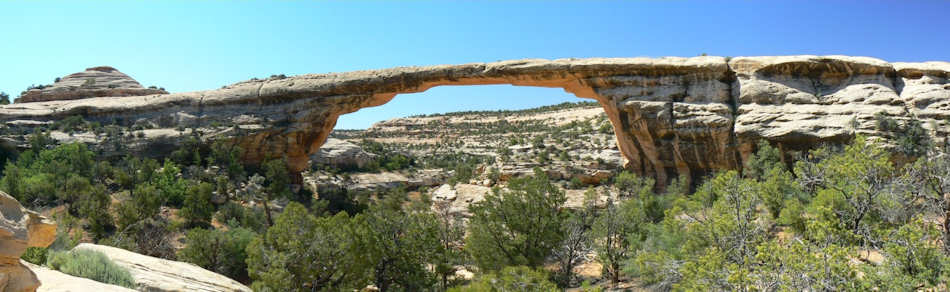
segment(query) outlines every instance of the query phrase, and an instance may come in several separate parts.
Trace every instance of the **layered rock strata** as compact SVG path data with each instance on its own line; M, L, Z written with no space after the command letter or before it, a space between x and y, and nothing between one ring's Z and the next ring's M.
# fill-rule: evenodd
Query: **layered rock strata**
M168 94L164 89L154 88L144 88L140 83L114 68L106 66L88 68L83 72L71 74L58 79L54 84L40 88L35 88L25 91L15 102L19 103L77 99L95 97L105 97L138 96L156 94Z
M231 140L245 149L245 159L252 162L286 156L293 171L306 169L309 155L318 152L340 115L387 103L398 94L420 92L436 86L498 84L563 88L579 97L598 100L614 127L617 143L629 169L665 181L677 175L701 175L713 170L738 168L762 138L787 149L806 149L824 142L841 142L858 133L885 141L892 135L876 129L872 117L879 112L899 120L918 119L942 143L950 110L950 62L889 63L873 58L838 56L723 57L700 57L686 58L608 58L506 61L487 63L398 68L341 73L313 74L245 81L216 90L148 96L96 98L17 104L0 107L0 121L19 128L46 123L77 114L89 120L128 126L143 122L157 128L196 128L212 124L229 125L206 136Z

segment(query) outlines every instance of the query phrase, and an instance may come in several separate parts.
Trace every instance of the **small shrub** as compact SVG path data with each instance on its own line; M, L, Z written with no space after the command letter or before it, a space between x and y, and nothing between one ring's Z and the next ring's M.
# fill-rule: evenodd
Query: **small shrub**
M568 186L572 189L580 189L584 187L586 185L577 177L575 177L570 180L570 185Z
M104 283L116 285L131 288L135 288L132 276L126 269L117 265L100 252L85 250L76 250L67 252L50 252L47 264L51 268L70 275L89 279Z
M470 284L466 286L456 287L448 290L456 292L485 291L558 291L557 286L548 280L548 277L543 270L537 270L523 266L509 266L497 273L489 273L481 276Z
M265 225L265 216L260 208L254 209L250 209L234 202L227 202L226 204L222 205L214 216L215 219L219 222L226 223L231 227L245 227L260 232L266 230Z
M42 265L46 263L47 259L47 255L48 251L47 248L34 247L30 247L21 255L21 259L34 264L38 265Z
M613 128L612 124L608 123L603 123L598 130L599 133L606 134L612 134L613 132Z
M883 131L891 133L893 142L895 143L897 152L910 157L920 157L925 155L932 146L933 142L927 130L923 128L920 121L915 119L908 120L902 123L890 118L884 112L879 112L874 116L878 128Z
M189 187L186 192L187 196L184 200L184 205L179 214L183 218L193 225L206 225L210 223L215 207L212 201L213 186L211 184L203 182Z

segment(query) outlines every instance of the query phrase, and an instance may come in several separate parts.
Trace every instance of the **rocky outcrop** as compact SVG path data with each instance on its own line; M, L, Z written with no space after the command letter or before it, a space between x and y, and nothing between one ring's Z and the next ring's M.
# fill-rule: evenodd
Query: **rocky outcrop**
M445 184L432 191L431 196L433 200L433 209L440 208L444 208L447 213L460 216L467 217L471 216L470 210L470 206L475 203L483 201L486 195L491 192L491 188L484 186L465 184L459 184L453 185Z
M35 291L40 284L35 274L20 261L20 257L28 247L47 247L55 238L55 224L37 213L26 209L20 205L17 200L5 193L0 192L0 233L0 292L14 292Z
M400 93L412 93L443 85L511 84L521 86L559 87L582 98L597 99L613 125L619 150L625 156L627 169L656 177L661 184L676 175L701 175L713 170L738 168L760 138L789 149L808 148L822 142L840 142L859 132L885 141L889 136L876 130L870 117L880 111L899 120L920 119L935 137L945 138L950 107L950 62L888 63L877 59L839 56L728 57L702 57L686 58L608 58L504 61L500 62L401 68L341 73L300 75L288 78L278 77L237 83L217 90L151 96L94 98L80 100L17 104L0 107L0 120L10 125L31 125L79 114L90 120L129 126L144 120L159 128L197 127L214 123L228 126L210 137L228 139L245 148L245 159L253 163L269 157L287 157L292 170L305 170L310 155L317 152L341 115L367 107L383 105Z
M357 193L364 192L374 192L403 187L408 190L415 190L420 188L440 185L447 180L451 173L438 169L423 169L410 173L402 173L392 172L347 174L343 175L320 172L303 174L303 186L317 194L318 198L322 194L344 191Z
M549 178L557 180L571 180L576 178L581 182L587 185L592 185L599 184L616 174L616 168L601 169L596 165L590 165L586 166L580 165L574 165L570 163L550 162L543 163L533 162L523 162L517 163L503 164L498 168L500 181L506 181L516 177L524 177L533 175L535 167L541 169Z
M470 207L473 204L484 201L485 197L492 192L492 188L485 186L459 183L455 185L444 184L430 192L430 196L433 202L432 209L438 213L455 215L465 217L471 217ZM564 207L575 209L579 209L584 207L587 189L568 189L564 190L565 200ZM609 197L616 198L617 194L609 189L602 187L596 187L596 193L598 196L594 198L594 205L598 207L604 207Z
M90 250L101 252L118 265L129 270L139 291L206 291L210 292L231 291L251 291L249 288L237 282L222 275L214 273L192 264L162 259L139 254L113 247L83 243L75 247L74 250Z
M168 94L164 89L154 88L145 88L135 80L114 68L106 66L86 68L85 72L74 73L58 79L54 84L37 88L32 88L22 93L20 97L16 99L15 103L37 102L59 100L68 100L95 97L108 97L137 96L159 94Z
M29 269L35 273L42 285L35 291L40 292L133 292L134 290L119 286L107 284L84 278L77 277L44 267L32 264L27 262L23 262Z
M336 168L345 169L364 168L372 162L376 155L365 151L357 145L343 140L329 138L320 148L317 152L311 155L310 159L312 163L320 165L327 165Z

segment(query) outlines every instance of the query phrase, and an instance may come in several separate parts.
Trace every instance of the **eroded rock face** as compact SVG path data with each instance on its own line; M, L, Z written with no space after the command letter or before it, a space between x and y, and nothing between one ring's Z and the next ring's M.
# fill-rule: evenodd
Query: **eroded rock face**
M28 247L47 247L55 238L55 232L56 226L51 221L35 212L23 208L17 200L5 193L0 192L0 233L0 292L12 292L35 291L40 284L35 274L20 262L20 257Z
M243 147L247 161L258 162L270 157L287 157L292 170L300 171L308 167L308 158L322 146L339 116L366 107L382 105L401 93L420 92L439 85L509 84L523 86L559 87L582 98L595 99L600 103L614 127L618 148L626 160L625 167L644 175L654 176L661 183L679 175L699 176L715 169L736 169L753 150L756 141L763 138L786 149L805 149L823 142L841 142L858 133L885 141L889 136L876 130L872 118L878 111L899 120L919 119L942 144L950 107L950 62L890 63L871 58L833 56L737 57L703 57L685 58L609 58L505 61L490 63L412 67L342 73L314 74L240 82L217 90L149 96L96 98L0 106L0 121L25 127L78 114L94 121L128 126L144 120L159 128L189 128L215 123L227 125L228 130L214 133L214 138L227 139Z
M947 116L950 112L950 84L947 79L950 63L940 62L891 64L871 58L838 56L830 57L789 56L785 57L741 57L730 60L730 66L736 73L737 81L734 85L738 107L735 130L742 157L751 155L752 144L763 138L778 145L784 150L800 150L812 148L822 142L841 142L849 140L856 132L886 144L892 133L881 132L877 127L874 115L880 113L899 121L917 119L941 144L947 135Z
M155 88L145 88L135 80L114 68L106 66L88 68L83 72L71 74L61 78L53 84L47 87L39 89L31 89L24 92L15 102L20 103L60 100L66 100L99 97L139 96L157 94L167 94L166 90Z
M206 291L210 292L229 291L252 291L248 287L224 276L204 269L193 264L168 260L142 255L114 247L83 243L73 249L78 250L91 250L101 252L116 264L129 270L139 291Z

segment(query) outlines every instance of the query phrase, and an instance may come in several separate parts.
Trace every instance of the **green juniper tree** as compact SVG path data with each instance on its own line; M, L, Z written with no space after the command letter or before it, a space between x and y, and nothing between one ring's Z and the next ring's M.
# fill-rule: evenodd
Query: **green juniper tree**
M429 262L443 246L439 241L439 223L433 214L426 212L416 212L402 208L407 196L400 189L388 193L382 201L372 206L361 216L363 220L358 237L362 239L362 253L372 261L372 275L373 283L381 292L394 290L405 291L420 291L433 286L437 277L427 267Z
M180 211L180 215L192 225L196 225L205 226L210 225L212 216L215 210L212 201L213 186L208 183L202 182L188 187L185 192L187 195L184 201L184 205Z
M224 275L237 280L248 279L247 268L247 247L256 235L252 230L239 227L235 227L227 230L195 228L187 231L185 237L185 247L178 251L178 259L195 264L207 269Z
M466 249L473 257L477 265L484 271L497 271L506 266L520 266L539 267L560 243L563 237L560 229L566 217L562 207L566 199L564 193L554 185L540 169L535 169L534 176L512 179L507 190L496 188L480 202L473 204L470 208L472 215L469 227L470 233L466 241Z
M433 208L437 221L437 231L436 238L440 246L435 251L430 261L434 266L434 270L438 277L441 290L444 291L448 289L449 285L449 278L455 275L457 270L456 266L465 263L466 257L461 245L463 242L465 234L465 227L461 216L451 211L451 204L446 201L434 204Z
M253 282L252 287L256 291L338 291L358 289L366 286L373 265L364 254L357 229L363 224L361 218L352 218L342 212L330 217L317 218L310 214L304 206L295 202L290 202L268 231L248 244L247 253L248 272Z
M270 209L268 205L272 201L279 198L285 198L290 197L291 193L289 186L290 182L290 176L285 160L270 160L263 163L263 167L265 175L266 183L261 202L264 209L267 220L268 226L274 225Z

